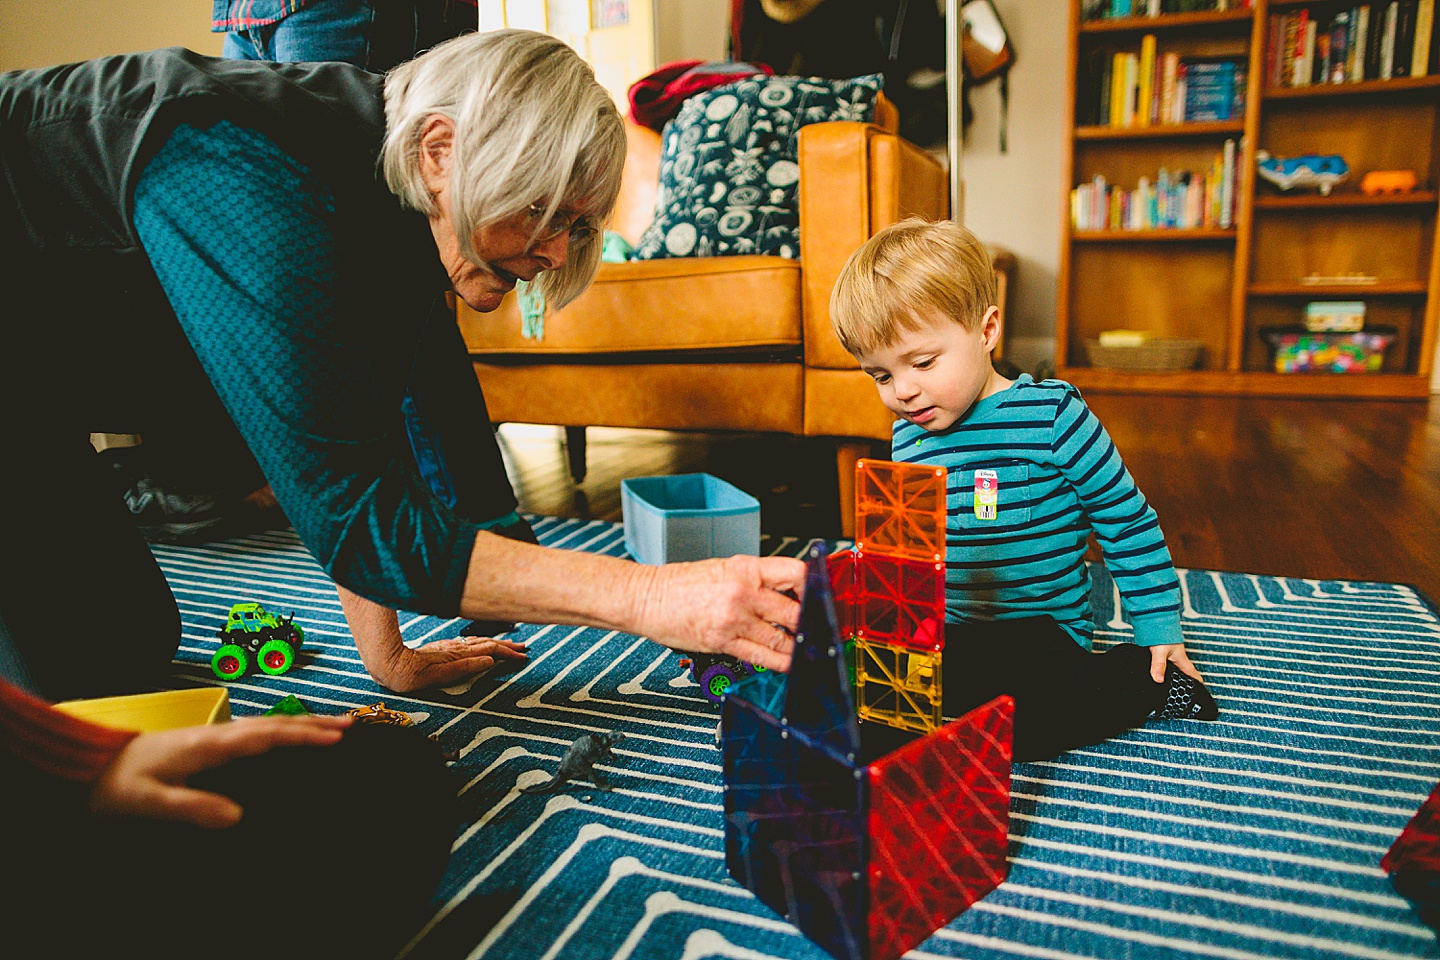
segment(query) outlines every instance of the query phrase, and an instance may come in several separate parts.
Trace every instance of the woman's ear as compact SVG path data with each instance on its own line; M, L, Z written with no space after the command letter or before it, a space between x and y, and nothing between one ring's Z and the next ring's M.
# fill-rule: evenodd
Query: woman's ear
M984 348L987 352L992 351L998 343L1003 331L1003 325L998 306L991 305L983 315L980 327Z
M431 114L423 120L419 140L419 161L421 175L431 195L437 195L447 187L452 156L454 133L454 122L440 114Z

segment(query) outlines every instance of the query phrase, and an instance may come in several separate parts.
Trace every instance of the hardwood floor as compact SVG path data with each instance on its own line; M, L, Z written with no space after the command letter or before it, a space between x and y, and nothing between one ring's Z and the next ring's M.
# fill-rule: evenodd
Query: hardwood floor
M1407 582L1440 601L1440 403L1317 401L1228 398L1159 397L1096 394L1086 399L1110 432L1140 486L1156 509L1177 565L1299 577ZM502 427L501 438L522 508L536 513L620 521L619 483L624 477L706 471L730 481L760 499L764 532L801 537L840 535L833 449L826 441L751 435L712 436L593 428L588 431L588 475L581 485L569 480L561 429L510 424Z

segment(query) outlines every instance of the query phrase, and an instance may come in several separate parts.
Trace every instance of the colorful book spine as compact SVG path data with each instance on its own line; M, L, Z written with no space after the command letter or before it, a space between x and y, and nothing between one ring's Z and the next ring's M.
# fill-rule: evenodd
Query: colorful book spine
M1369 32L1370 8L1367 4L1356 8L1352 24L1352 39L1347 76L1349 82L1363 82L1366 78L1367 53L1369 46Z
M1165 124L1175 124L1183 122L1183 101L1177 115L1176 106L1179 66L1179 55L1174 52L1168 52L1162 57L1161 77L1160 112L1161 122Z
M1325 83L1342 83L1346 81L1348 56L1350 37L1350 12L1341 10L1335 14L1330 27L1328 50L1325 59Z
M1394 0L1386 7L1384 29L1381 43L1379 79L1388 80L1394 77L1394 67L1399 11L1399 5L1398 0Z
M1302 31L1298 13L1285 16L1285 24L1284 33L1281 44L1281 82L1276 85L1287 86L1294 86L1294 66L1297 52L1301 38Z
M1309 75L1306 63L1306 49L1314 42L1309 33L1309 9L1302 9L1296 13L1294 18L1295 30L1291 55L1292 72L1289 82L1291 86L1299 86L1308 85Z
M1418 0L1400 0L1397 27L1393 77L1407 77L1411 75L1412 60Z
M1235 191L1236 141L1228 138L1223 145L1220 195L1218 224L1221 228L1228 229L1234 225Z
M1138 126L1149 127L1152 120L1152 103L1154 87L1154 76L1156 60L1156 38L1154 34L1147 34L1142 37L1137 80L1138 85L1136 119Z
M1418 0L1415 19L1414 38L1409 76L1425 76L1429 71L1434 14L1434 0Z

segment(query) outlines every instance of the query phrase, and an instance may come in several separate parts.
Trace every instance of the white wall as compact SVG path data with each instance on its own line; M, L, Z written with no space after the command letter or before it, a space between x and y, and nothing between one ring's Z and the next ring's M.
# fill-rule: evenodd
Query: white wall
M726 57L729 26L729 0L655 0L654 11L656 38L656 63L660 65L681 60L720 60Z
M1062 205L1069 189L1068 174L1063 168L1067 84L1069 12L1068 0L994 0L1017 54L1010 72L1008 153L999 152L1000 90L996 81L969 92L975 118L965 136L962 171L966 189L965 224L982 238L1011 250L1018 259L1005 356L1027 371L1042 359L1052 359Z
M211 3L207 0L0 0L0 70L24 69L174 45L184 46L202 53L219 56L223 35L210 33Z

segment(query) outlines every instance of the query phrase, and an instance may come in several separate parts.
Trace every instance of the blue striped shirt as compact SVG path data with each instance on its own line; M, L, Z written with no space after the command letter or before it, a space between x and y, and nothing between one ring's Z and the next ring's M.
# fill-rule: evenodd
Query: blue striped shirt
M1024 374L1011 387L977 402L964 418L943 432L932 433L907 421L896 421L892 446L893 460L947 467L947 621L987 621L1049 614L1081 645L1089 649L1093 631L1088 570L1084 561L1088 534L1093 530L1134 628L1135 642L1143 646L1181 642L1179 583L1155 513L1136 486L1111 439L1073 385L1053 379L1037 383ZM979 519L974 505L976 470L994 471L999 503L993 519Z

